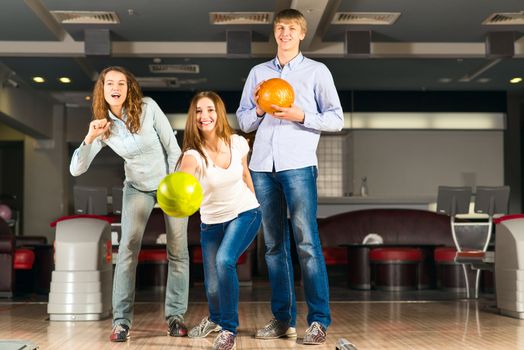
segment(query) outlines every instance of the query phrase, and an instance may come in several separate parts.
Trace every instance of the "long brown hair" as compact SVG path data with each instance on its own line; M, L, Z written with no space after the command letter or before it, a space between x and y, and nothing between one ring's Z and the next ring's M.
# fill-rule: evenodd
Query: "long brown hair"
M209 98L214 104L217 116L216 124L214 129L218 138L223 140L230 148L231 142L232 129L229 124L227 118L225 104L218 94L212 91L203 91L195 94L191 101L188 113L188 117L186 123L182 150L182 154L177 163L177 167L180 165L184 152L191 149L196 150L203 158L207 167L208 161L204 151L204 146L205 140L202 133L197 126L197 103L203 98Z
M127 129L132 133L137 133L140 128L140 119L142 112L142 92L138 83L133 74L124 68L119 66L111 66L104 69L100 74L93 88L93 100L92 105L93 119L109 119L109 105L105 99L104 94L104 84L106 74L111 71L116 71L125 75L127 82L127 96L124 102L123 107L127 116L126 125ZM109 129L104 136L109 137L111 133Z

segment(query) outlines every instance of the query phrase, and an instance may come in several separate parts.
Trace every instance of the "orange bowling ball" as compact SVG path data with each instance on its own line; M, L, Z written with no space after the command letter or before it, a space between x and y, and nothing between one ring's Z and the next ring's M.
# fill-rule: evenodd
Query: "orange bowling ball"
M270 114L274 114L276 110L270 106L275 105L286 108L291 107L294 102L294 92L292 86L286 81L280 78L273 78L262 82L258 91L258 104L263 111Z

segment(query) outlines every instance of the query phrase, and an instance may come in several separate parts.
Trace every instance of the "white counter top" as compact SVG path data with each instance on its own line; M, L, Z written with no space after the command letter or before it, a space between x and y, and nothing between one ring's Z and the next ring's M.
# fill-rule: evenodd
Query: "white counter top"
M425 204L436 202L436 197L432 196L409 196L401 197L403 196L396 197L376 196L368 196L364 197L358 196L352 196L348 197L318 197L318 204L350 204L377 203L392 204L399 203L397 204L423 203L427 203Z
M319 197L318 204L317 217L323 218L345 212L367 209L380 208L400 208L426 210L435 210L436 197L428 196L405 196L393 197L367 196L365 197L353 196L351 197Z

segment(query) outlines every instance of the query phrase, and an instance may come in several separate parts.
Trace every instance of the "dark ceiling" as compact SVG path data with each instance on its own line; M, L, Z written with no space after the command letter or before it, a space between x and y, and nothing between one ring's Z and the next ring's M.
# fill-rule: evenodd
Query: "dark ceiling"
M291 1L275 0L121 0L2 0L0 15L0 65L2 84L7 80L49 92L62 101L74 101L89 93L98 72L110 64L128 67L137 76L150 82L142 84L145 90L190 91L204 89L224 91L240 91L246 76L253 65L274 57L275 49L271 24L212 24L209 17L211 12L265 12L270 16L282 9L292 7L301 10L308 20L309 32L301 48L305 55L322 61L331 69L338 90L428 90L449 91L460 90L507 91L524 90L524 84L510 84L509 80L516 76L524 76L524 0L443 0L436 2L416 0L295 0ZM116 24L61 24L50 11L114 11L120 21ZM399 13L398 19L390 25L352 24L333 24L333 19L341 18L350 13ZM86 30L107 29L111 39L111 55L86 55L84 43ZM371 49L368 55L348 55L344 42L348 31L371 31ZM251 52L240 57L227 54L226 31L251 31ZM514 53L498 55L486 49L486 37L493 32L504 32L514 38ZM182 65L197 65L199 72L155 73L149 69L152 64ZM69 76L73 81L66 85L57 82L60 76ZM32 81L33 76L43 76L47 81L41 85ZM500 12L497 24L482 24ZM165 88L155 84L169 82ZM490 45L500 44L494 38Z

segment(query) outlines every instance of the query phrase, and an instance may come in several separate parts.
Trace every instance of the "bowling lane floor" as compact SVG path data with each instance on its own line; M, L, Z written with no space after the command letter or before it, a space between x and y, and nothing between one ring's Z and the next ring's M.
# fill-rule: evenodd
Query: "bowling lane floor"
M330 286L331 299L332 324L329 329L326 344L319 346L302 345L302 338L307 325L306 316L307 308L300 285L296 284L298 314L297 323L298 339L260 340L254 339L253 334L256 329L263 326L271 317L270 289L268 281L255 281L252 285L241 287L239 309L240 325L236 349L334 349L339 338L347 338L361 349L524 349L524 321L498 315L493 295L483 295L477 300L468 300L454 294L431 290L398 293L350 290L344 286ZM128 343L110 343L108 339L111 328L111 319L89 322L49 321L46 309L47 296L33 294L19 295L12 299L0 299L0 350L4 350L2 340L19 340L36 345L43 349L211 349L214 335L204 339L174 338L166 335L167 328L163 319L163 291L158 289L137 291L134 322ZM203 284L196 284L190 288L190 300L186 320L189 326L195 325L208 313Z

